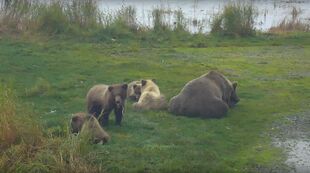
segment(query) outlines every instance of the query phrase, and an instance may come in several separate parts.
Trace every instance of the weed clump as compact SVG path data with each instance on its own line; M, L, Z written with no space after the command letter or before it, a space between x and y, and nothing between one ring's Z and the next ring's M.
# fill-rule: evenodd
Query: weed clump
M247 36L254 35L255 33L254 22L257 15L256 11L252 5L253 4L251 4L229 3L231 4L228 4L224 7L223 12L215 16L211 25L211 33L216 34L238 36Z

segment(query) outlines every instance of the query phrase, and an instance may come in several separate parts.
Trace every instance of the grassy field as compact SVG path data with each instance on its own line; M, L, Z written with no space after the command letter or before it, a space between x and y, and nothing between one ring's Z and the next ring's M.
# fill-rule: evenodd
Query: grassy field
M108 172L256 172L262 170L271 170L278 166L283 167L285 157L281 150L272 146L269 134L272 130L272 122L278 121L291 114L309 110L310 90L310 34L295 34L275 37L263 36L259 37L234 39L225 38L193 39L169 45L167 40L165 45L161 45L159 41L154 45L139 41L92 42L68 39L39 37L30 39L6 37L0 38L0 83L11 86L15 91L21 103L32 107L43 124L44 130L50 132L56 136L66 138L70 114L86 110L85 96L89 88L98 83L111 84L125 82L138 79L153 78L157 80L162 93L166 95L168 99L177 94L188 81L212 70L220 71L233 81L238 81L238 93L241 100L235 108L231 109L226 117L221 119L198 119L172 115L166 111L146 111L138 112L131 109L132 102L127 102L122 128L114 125L114 114L110 115L110 124L106 129L113 139L106 145L93 147L93 151L97 153L95 162Z

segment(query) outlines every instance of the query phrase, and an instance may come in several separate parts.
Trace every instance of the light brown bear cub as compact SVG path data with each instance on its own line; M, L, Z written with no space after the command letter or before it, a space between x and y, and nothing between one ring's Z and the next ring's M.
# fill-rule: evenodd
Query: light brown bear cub
M102 140L102 144L104 144L110 140L110 136L109 135L100 125L98 121L95 117L91 115L87 121L84 124L81 130L81 134L83 135L87 135L87 137L90 137L91 141L96 144L101 142Z
M110 137L108 133L101 127L98 121L94 116L86 114L87 113L82 112L78 112L73 115L71 119L71 132L73 133L77 133L86 134L95 144L101 142L101 140L103 144L109 141Z
M226 77L219 73L214 71L212 71L204 75L187 83L178 95L173 97L170 101L168 110L173 113L182 115L191 116L195 116L207 118L219 118L224 116L227 112L229 108L234 106L239 100L236 91L237 83L231 83Z
M87 101L87 109L89 114L93 115L99 120L100 124L104 126L108 124L109 118L109 114L110 114L112 110L114 110L116 122L117 125L121 125L121 123L125 106L125 102L127 95L127 91L128 85L126 84L118 84L107 86L109 85L100 84L92 87L89 91L86 97Z
M127 97L128 98L131 100L136 101L138 101L141 95L141 81L132 81L132 82L128 84Z
M167 104L167 103L164 96L160 93L159 87L155 84L155 80L153 79L151 80L141 80L141 84L142 86L141 91L141 95L137 103L134 103L133 106L136 109L143 109L147 110L152 109L161 109L166 108Z

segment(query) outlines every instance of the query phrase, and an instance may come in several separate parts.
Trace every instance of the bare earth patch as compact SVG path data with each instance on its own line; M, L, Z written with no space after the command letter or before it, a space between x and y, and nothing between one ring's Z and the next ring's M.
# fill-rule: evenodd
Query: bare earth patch
M310 111L309 111L289 116L286 119L283 123L276 124L274 128L280 132L273 136L273 139L275 146L283 148L287 155L286 164L291 168L290 172L303 173L310 172Z

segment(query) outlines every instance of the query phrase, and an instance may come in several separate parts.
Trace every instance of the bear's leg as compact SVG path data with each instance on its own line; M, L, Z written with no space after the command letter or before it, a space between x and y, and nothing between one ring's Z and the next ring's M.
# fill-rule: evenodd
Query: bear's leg
M122 126L121 125L121 123L123 115L123 108L115 108L114 111L115 115L116 125Z
M95 116L96 118L100 118L99 117L102 111L102 106L99 104L95 104L93 105L89 108L88 113Z
M112 110L107 110L109 111L104 111L101 116L100 115L99 121L102 127L103 126L107 126L109 122L109 115L111 111Z
M210 113L209 118L221 118L226 115L227 111L228 113L229 106L226 104L227 103L219 99L217 99L211 104L213 105L211 109L210 107Z

